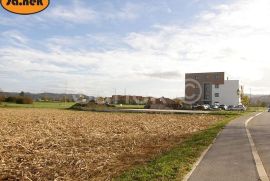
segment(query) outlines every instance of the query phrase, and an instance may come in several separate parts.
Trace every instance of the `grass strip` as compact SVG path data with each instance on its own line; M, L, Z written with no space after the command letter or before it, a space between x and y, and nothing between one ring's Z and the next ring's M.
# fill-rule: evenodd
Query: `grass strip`
M225 118L209 128L203 131L196 133L192 135L179 145L168 152L151 161L145 165L138 166L131 170L124 173L118 177L112 180L120 181L124 180L127 181L138 180L142 181L155 180L176 180L180 180L191 170L193 165L197 160L197 159L202 153L213 141L216 137L219 132L227 125L227 123L239 116L239 115L225 115Z
M68 103L60 102L35 102L32 104L21 104L11 103L4 102L0 103L0 108L39 108L56 109L66 109L70 107L76 103L73 102L66 102Z

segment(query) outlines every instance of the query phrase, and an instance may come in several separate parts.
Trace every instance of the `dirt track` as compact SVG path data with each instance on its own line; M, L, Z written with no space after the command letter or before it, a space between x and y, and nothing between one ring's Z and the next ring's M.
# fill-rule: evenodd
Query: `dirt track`
M137 164L141 164L148 160L178 144L190 133L205 129L205 128L223 118L219 116L205 115L172 115L150 114L104 113L83 112L60 110L38 109L3 109L0 109L0 180L7 178L13 179L50 180L108 180L125 170Z

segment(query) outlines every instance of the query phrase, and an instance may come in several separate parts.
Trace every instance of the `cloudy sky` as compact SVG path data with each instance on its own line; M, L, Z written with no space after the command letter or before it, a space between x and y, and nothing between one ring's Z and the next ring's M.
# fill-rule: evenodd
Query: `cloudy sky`
M248 94L251 87L252 93L263 94L270 94L270 30L270 0L135 0L52 0L49 8L38 14L26 16L12 14L0 8L0 88L5 91L54 92L83 93L88 95L107 96L114 94L115 90L119 94L124 94L124 89L128 94L176 97L184 95L184 73L192 72L225 71L230 79L240 79Z

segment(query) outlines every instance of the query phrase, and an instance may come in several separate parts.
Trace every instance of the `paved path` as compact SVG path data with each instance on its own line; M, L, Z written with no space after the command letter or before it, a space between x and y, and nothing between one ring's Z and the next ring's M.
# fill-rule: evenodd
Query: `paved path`
M251 147L249 141L246 131L245 124L246 120L252 116L244 116L233 121L228 125L224 129L217 138L215 142L206 154L200 163L193 172L188 180L191 181L255 181L259 180L259 176L257 170L252 153ZM260 152L265 154L265 160L269 160L270 153L262 144ZM259 139L253 139L256 143L260 141L259 135L261 134L259 130L255 127L251 134L257 133ZM264 118L261 124L264 124L269 117L263 115L262 117ZM269 133L270 125L269 127L264 129L264 131ZM268 146L270 149L270 140L268 136ZM267 141L265 137L263 144ZM254 119L250 122L254 123ZM260 119L260 115L259 117L255 119ZM270 165L269 161L268 163L269 167Z
M250 131L251 135L256 146L257 150L262 162L267 175L270 177L270 113L266 112L255 118L249 123L248 127Z

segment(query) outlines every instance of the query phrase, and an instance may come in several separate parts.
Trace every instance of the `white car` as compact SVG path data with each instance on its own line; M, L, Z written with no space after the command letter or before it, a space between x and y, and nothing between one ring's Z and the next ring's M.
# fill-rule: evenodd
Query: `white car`
M210 105L209 104L205 104L203 105L205 110L209 110L210 109Z

